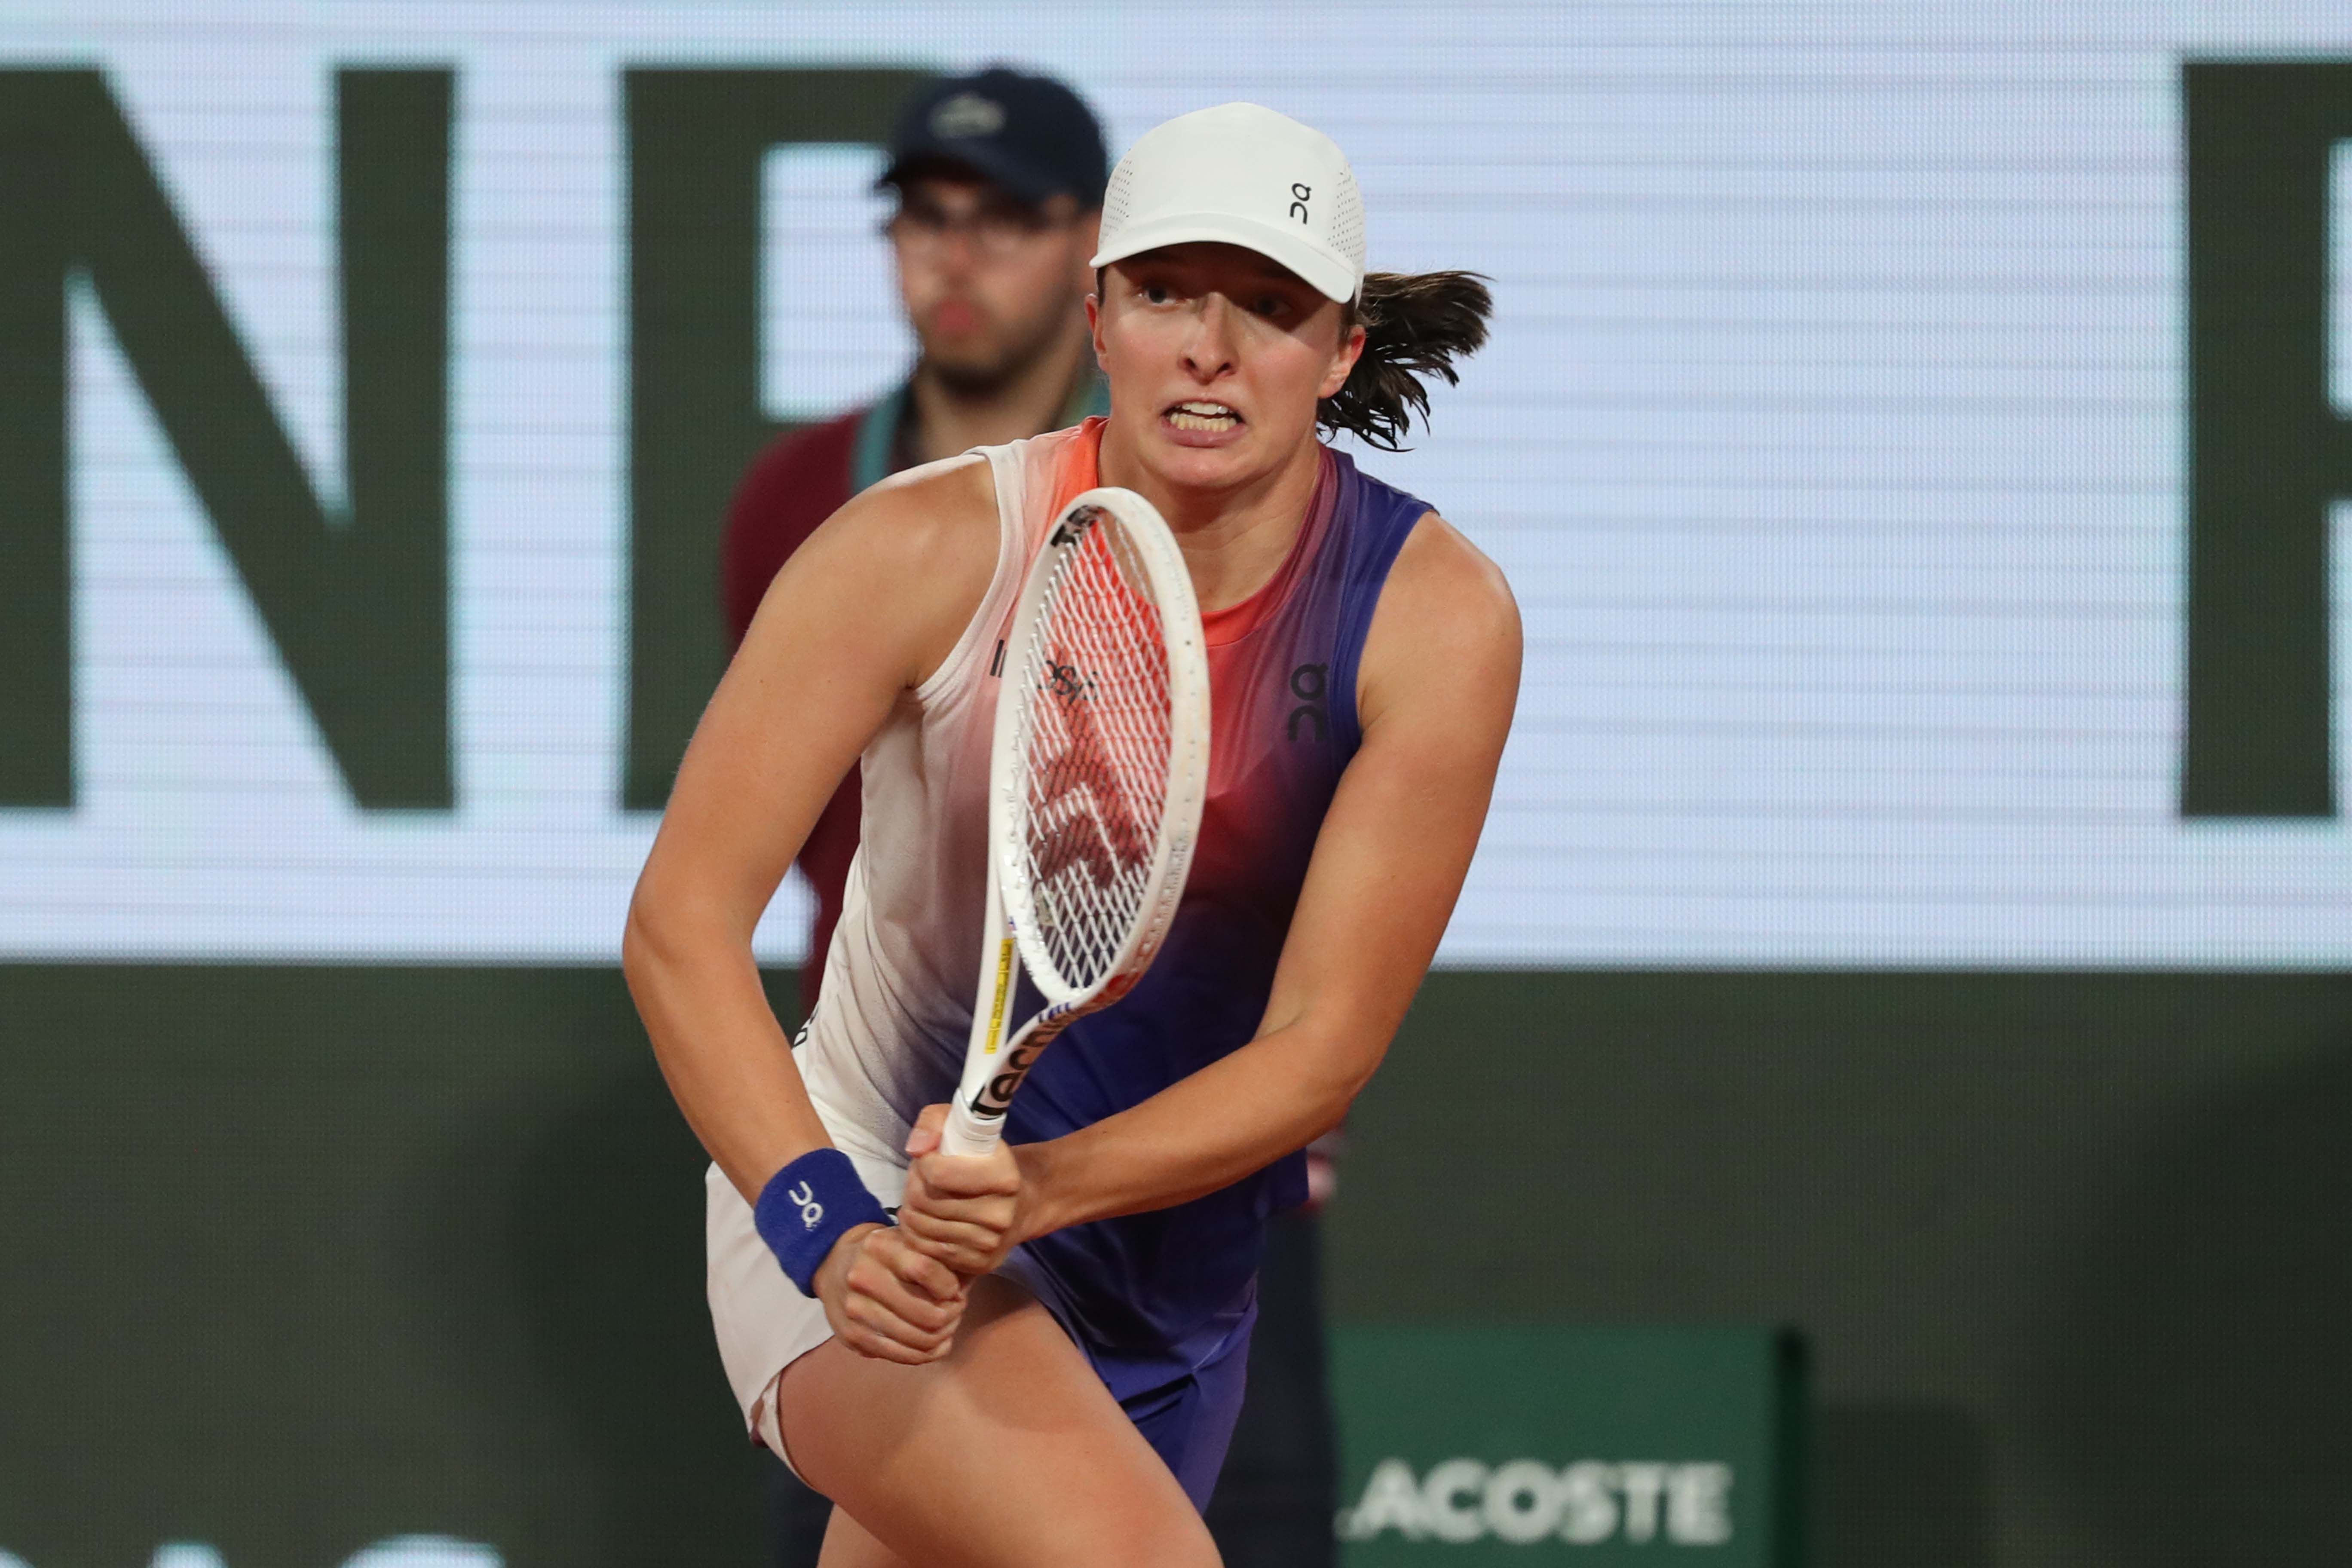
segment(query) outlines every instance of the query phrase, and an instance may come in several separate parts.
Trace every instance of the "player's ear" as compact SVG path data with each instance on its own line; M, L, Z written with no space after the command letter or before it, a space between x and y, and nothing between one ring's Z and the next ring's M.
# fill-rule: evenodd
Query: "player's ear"
M1335 396L1344 385L1362 353L1368 336L1365 327L1353 318L1353 312L1347 312L1349 325L1343 332L1318 395L1319 400Z
M1103 295L1097 291L1086 296L1085 307L1095 355L1099 368L1108 373L1107 351L1104 335ZM1097 273L1097 288L1102 287L1102 273Z

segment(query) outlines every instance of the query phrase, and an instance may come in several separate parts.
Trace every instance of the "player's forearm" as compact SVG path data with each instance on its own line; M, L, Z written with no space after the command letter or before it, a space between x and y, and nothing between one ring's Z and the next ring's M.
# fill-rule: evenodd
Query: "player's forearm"
M1300 1148L1338 1125L1384 1053L1386 1041L1322 1034L1301 1023L1264 1036L1128 1110L1062 1137L1018 1148L1024 1186L1023 1237L1087 1221L1167 1207L1219 1190Z
M807 1097L781 1027L768 1005L748 942L677 918L666 920L633 907L624 942L624 970L663 1072L687 1121L745 1201L755 1202L767 1179L790 1160L830 1142Z

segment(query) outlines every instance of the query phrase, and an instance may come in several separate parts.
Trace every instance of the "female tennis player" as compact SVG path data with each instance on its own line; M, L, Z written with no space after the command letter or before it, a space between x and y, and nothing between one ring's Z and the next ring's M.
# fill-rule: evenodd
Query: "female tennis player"
M1264 1221L1304 1196L1302 1147L1339 1122L1380 1061L1440 940L1477 841L1515 701L1521 647L1516 608L1497 571L1424 503L1370 479L1318 440L1318 426L1391 447L1427 402L1420 382L1484 341L1486 292L1467 274L1365 275L1362 209L1345 158L1328 138L1268 110L1235 103L1171 120L1143 137L1118 165L1107 195L1091 321L1113 407L1108 419L908 472L844 506L782 570L692 742L629 914L625 968L670 1086L709 1153L709 1294L720 1350L750 1431L835 1502L827 1568L973 1563L990 1568L1192 1568L1218 1561L1200 1517L1238 1410ZM1208 647L1213 734L1206 803L1189 881L1156 963L1125 1000L1075 1025L1039 1058L987 1155L938 1152L945 1107L960 1078L982 942L988 767L1001 651L1024 573L1065 502L1100 483L1138 491L1164 515L1188 567ZM751 931L836 781L862 756L865 831L810 1024L789 1049L764 999L751 952Z

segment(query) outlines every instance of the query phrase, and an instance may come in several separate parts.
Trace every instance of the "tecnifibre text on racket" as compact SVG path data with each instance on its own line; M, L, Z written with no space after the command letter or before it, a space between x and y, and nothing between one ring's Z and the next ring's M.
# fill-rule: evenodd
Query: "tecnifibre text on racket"
M1066 1026L1125 995L1155 957L1181 895L1206 794L1210 742L1210 682L1201 619L1188 571L1168 526L1147 500L1128 489L1103 487L1079 495L1060 513L1028 573L1003 651L989 787L986 937L964 1074L943 1133L943 1152L981 1154L1000 1139L1008 1103L1037 1057ZM1034 1017L1012 1029L1017 958L1045 1004Z

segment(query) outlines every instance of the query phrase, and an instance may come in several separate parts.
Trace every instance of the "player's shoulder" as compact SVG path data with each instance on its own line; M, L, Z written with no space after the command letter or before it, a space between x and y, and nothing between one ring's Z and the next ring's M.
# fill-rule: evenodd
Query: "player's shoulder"
M1515 598L1501 568L1458 529L1433 510L1423 510L1397 552L1381 600L1384 611L1393 600L1412 623L1424 626L1445 626L1460 635L1483 635L1517 644L1519 618Z
M1501 570L1462 532L1436 512L1424 508L1397 553L1383 586L1364 647L1360 707L1368 730L1391 714L1405 711L1461 711L1486 706L1468 698L1491 699L1505 718L1516 699L1524 643L1517 606Z
M919 537L934 544L950 537L985 530L992 542L997 519L997 497L992 467L983 454L968 452L894 473L862 492L842 510L845 515L855 512L873 521L867 526L889 526L904 536Z
M1343 456L1341 462L1349 477L1347 489L1368 542L1375 549L1402 534L1381 583L1383 606L1392 598L1412 601L1415 612L1516 624L1517 607L1499 567L1426 501L1363 470Z
M982 600L997 566L998 535L985 459L965 458L925 466L886 479L844 503L793 555L762 601L745 648L761 646L759 622L820 622L893 658L903 657L909 686L927 680L961 636Z
M895 581L947 587L951 594L967 578L984 585L995 568L1000 539L996 495L990 463L981 456L966 454L908 469L886 479L845 502L820 531L834 550L852 549Z

